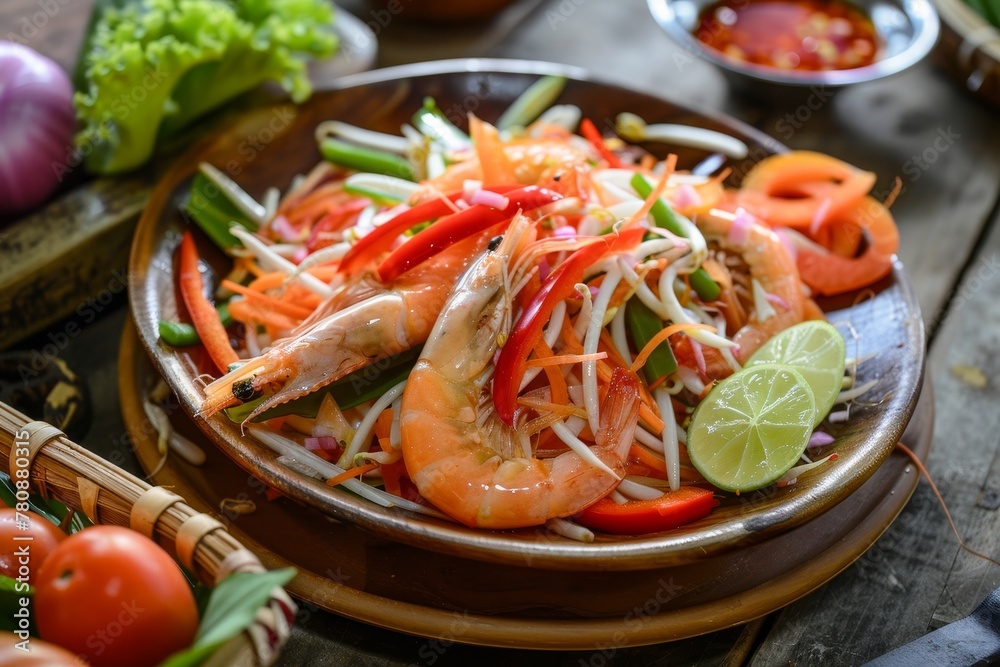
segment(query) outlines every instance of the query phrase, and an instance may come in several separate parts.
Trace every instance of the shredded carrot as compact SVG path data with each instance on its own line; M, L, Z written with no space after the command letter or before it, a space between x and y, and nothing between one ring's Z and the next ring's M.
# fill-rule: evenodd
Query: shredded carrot
M378 444L381 450L386 453L393 452L394 448L392 447L388 436L377 438Z
M651 172L656 163L656 159L653 155L649 154L644 154L640 160L639 170L643 172L647 173Z
M623 368L628 368L628 365L622 357L606 328L601 328L599 335L599 350L606 352L609 361L616 366Z
M527 363L527 368L567 365L591 361L603 360L609 355L605 352L598 352L591 354L573 354L557 355L545 358L537 358L530 359Z
M402 497L401 489L400 478L406 474L405 462L401 460L391 464L383 464L381 467L382 478L384 487L387 493Z
M287 316L302 319L307 318L312 312L310 309L281 301L243 286L225 278L221 283L225 288L243 296L255 300L272 308L276 311Z
M569 317L564 317L562 324L562 333L565 344L565 349L571 353L578 354L583 354L583 347L582 343L575 333Z
M258 277L248 285L249 289L259 292L264 292L282 286L287 278L287 274L282 271L275 271L256 276Z
M361 476L378 468L380 464L374 463L370 463L351 468L342 473L329 478L326 482L328 486L336 486L350 479Z
M647 448L637 443L633 443L630 449L630 455L636 459L642 464L654 470L666 473L666 463L662 456L659 456Z
M586 411L582 408L578 406L570 404L569 405L552 402L529 396L523 396L518 398L518 404L539 411L545 411L564 416L578 416L586 419Z
M379 438L388 438L390 433L392 421L394 416L394 412L392 408L385 408L379 415L374 426L374 433Z
M563 374L560 369L554 366L543 366L544 370L549 381L552 400L555 403L565 405L570 403L567 386ZM539 339L534 348L536 357L543 358L556 358L553 351L547 344L544 339Z
M667 340L671 336L682 331L699 330L704 330L713 331L713 328L707 325L691 323L678 323L669 326L663 329L654 336L644 347L629 369L634 373L641 369L649 357L659 344Z
M653 391L661 385L665 383L669 375L662 375L659 377L648 386L648 391Z
M295 327L297 323L283 314L277 313L245 299L231 300L229 304L230 313L234 319L245 324L256 323L262 324L271 329L286 331Z
M244 269L257 278L259 278L266 273L263 268L258 265L251 257L243 257L236 260L236 265Z

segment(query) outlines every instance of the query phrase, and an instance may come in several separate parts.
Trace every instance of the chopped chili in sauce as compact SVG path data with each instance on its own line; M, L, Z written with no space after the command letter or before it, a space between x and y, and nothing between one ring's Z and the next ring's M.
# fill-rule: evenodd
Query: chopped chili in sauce
M879 55L879 40L870 18L853 5L837 0L722 0L708 6L702 13L695 34L697 39L729 58L771 67L814 71L857 68L873 63Z

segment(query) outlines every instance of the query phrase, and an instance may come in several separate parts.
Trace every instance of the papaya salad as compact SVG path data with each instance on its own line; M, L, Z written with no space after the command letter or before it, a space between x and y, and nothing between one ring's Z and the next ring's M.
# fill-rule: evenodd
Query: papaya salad
M724 494L794 484L797 476L835 460L823 423L848 419L850 402L872 387L854 384L857 360L845 360L845 338L827 322L813 296L844 294L873 284L890 274L899 236L886 206L868 195L876 176L823 154L790 151L754 164L737 190L726 185L726 160L744 160L748 147L731 136L700 128L646 122L624 113L602 131L575 106L554 105L566 80L543 76L493 124L470 114L464 132L428 98L397 137L329 120L315 130L322 162L282 193L272 187L259 203L212 165L202 164L186 207L197 227L232 258L231 271L216 285L205 285L193 228L181 237L176 276L186 322L161 322L161 342L174 347L202 345L213 365L198 415L207 419L221 413L277 453L281 464L371 501L487 529L545 526L560 535L586 541L595 533L642 534L672 529L708 515ZM706 159L689 171L680 171L670 146L703 149Z

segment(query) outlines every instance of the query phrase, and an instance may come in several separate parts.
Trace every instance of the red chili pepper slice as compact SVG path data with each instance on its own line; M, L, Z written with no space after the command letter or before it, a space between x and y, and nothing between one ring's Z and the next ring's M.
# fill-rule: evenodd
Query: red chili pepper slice
M414 226L453 213L455 209L440 198L425 202L400 213L357 241L344 256L338 266L338 270L343 273L349 273L360 268L373 261L383 252L388 251L399 235ZM501 195L519 186L496 186L488 189ZM454 202L463 196L462 191L445 196L445 199Z
M620 159L608 149L602 136L592 121L585 117L580 124L581 133L592 145L611 168L620 168L622 164Z
M194 327L198 334L203 345L214 363L223 374L228 372L228 365L240 361L231 344L228 335L214 306L204 295L202 278L199 269L199 257L193 236L190 231L186 231L181 241L179 253L179 272L178 279L181 295L189 313Z
M442 219L419 233L393 251L378 268L378 273L383 283L389 283L410 269L456 243L475 234L482 232L500 223L511 220L518 211L529 211L561 199L562 195L551 190L537 186L527 186L505 193L509 203L502 210L479 204Z
M647 500L631 500L621 505L606 496L573 517L582 525L608 533L624 535L636 535L671 530L709 515L712 509L719 504L711 490L690 486L684 486L661 497Z
M559 265L546 280L530 303L525 307L501 350L496 364L493 388L494 405L498 415L505 424L514 425L517 395L526 370L528 356L542 336L542 330L556 304L572 295L576 284L582 280L585 269L609 253L623 250L639 243L645 230L639 227L633 227L612 235L598 237L594 242L577 250Z

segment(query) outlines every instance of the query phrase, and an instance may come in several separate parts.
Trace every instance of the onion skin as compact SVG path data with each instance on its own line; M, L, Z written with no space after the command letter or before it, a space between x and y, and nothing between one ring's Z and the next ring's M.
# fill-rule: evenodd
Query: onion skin
M63 175L69 171L66 161L72 150L75 121L72 99L73 87L64 71L55 62L27 47L13 42L0 41L0 215L21 213L42 203L60 184Z

